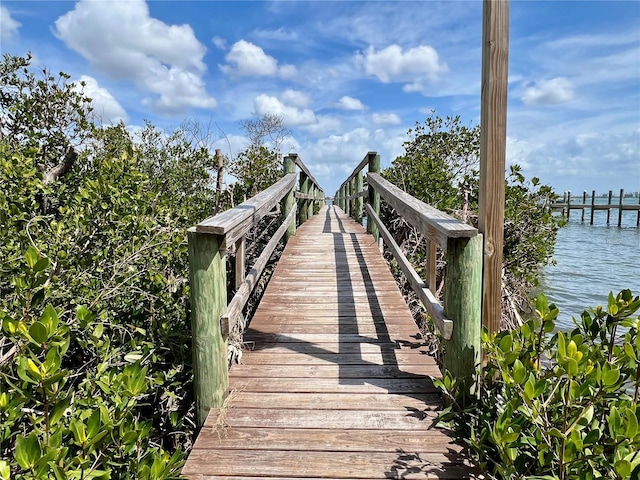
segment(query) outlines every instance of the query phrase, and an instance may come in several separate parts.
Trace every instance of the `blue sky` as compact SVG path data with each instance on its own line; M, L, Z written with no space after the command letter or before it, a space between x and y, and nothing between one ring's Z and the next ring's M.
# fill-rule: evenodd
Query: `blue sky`
M169 132L186 119L200 120L219 140L213 146L232 156L247 145L238 122L266 112L281 115L293 133L283 144L284 152L298 152L329 195L370 149L380 152L385 167L402 152L407 130L425 119L432 109L440 116L460 115L466 125L480 122L481 1L465 2L346 2L90 1L1 1L0 6L0 51L21 56L31 50L38 66L69 73L73 80L84 80L103 122L125 121L133 132L147 119ZM557 190L640 191L640 2L599 2L511 1L507 163L519 163L527 176L537 176Z

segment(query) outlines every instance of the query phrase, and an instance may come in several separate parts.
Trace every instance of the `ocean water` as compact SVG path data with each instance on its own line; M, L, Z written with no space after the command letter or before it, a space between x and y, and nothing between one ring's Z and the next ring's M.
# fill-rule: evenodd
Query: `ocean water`
M558 264L545 267L540 287L550 301L556 304L560 311L557 326L564 329L573 329L572 317L578 318L582 312L590 306L606 305L609 292L613 291L614 295L623 289L631 289L634 295L640 295L640 228L636 227L637 215L636 211L623 211L622 228L617 226L617 210L611 210L611 225L606 226L606 211L594 211L594 225L589 225L590 211L585 209L585 222L581 222L581 211L573 210L566 226L560 229L558 233L554 257ZM637 204L638 199L627 198L624 203ZM572 203L582 203L582 198L572 198ZM606 199L597 199L601 203L606 203ZM619 200L614 198L613 204Z

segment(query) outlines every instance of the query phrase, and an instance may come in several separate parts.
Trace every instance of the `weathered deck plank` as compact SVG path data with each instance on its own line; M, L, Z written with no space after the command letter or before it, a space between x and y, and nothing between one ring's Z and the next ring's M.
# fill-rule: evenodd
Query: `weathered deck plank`
M245 352L241 364L232 368L230 374L232 396L224 411L212 410L182 471L190 479L279 479L304 478L346 479L420 478L472 478L473 472L447 434L433 425L441 404L429 376L439 376L437 365L427 354L427 349L373 238L336 208L326 208L299 228L287 246L245 336L250 351Z

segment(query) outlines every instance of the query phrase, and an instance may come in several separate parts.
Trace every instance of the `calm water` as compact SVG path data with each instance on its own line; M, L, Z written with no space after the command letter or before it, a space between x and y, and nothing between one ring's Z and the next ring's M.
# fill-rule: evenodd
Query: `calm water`
M558 232L555 254L557 265L545 267L541 288L548 298L557 305L560 311L558 327L573 328L572 316L578 317L588 306L606 305L608 293L612 290L616 295L621 289L630 288L634 295L640 295L640 228L636 227L637 212L623 211L623 227L617 228L617 210L611 210L611 226L606 226L606 211L596 211L594 217L594 225L589 225L589 209L585 213L585 223L580 222L581 212L573 209L569 223ZM626 198L625 203L636 204L638 199ZM574 198L572 203L581 203L582 198ZM606 203L606 199L596 199L601 203Z

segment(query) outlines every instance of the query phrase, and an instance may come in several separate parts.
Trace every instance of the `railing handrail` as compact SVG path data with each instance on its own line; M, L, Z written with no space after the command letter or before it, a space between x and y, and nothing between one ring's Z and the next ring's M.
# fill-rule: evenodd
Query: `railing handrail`
M470 238L479 234L477 229L446 213L412 196L385 179L378 173L368 173L369 185L375 188L389 205L406 221L437 243L439 247L446 251L449 238Z
M369 164L369 160L371 155L377 155L377 152L373 151L369 151L355 168L352 172L343 183L344 184L348 182L354 178L363 168Z
M277 203L294 187L296 180L296 173L291 173L286 175L273 185L262 191L253 197L235 207L208 218L193 227L198 233L209 233L227 236L230 242L246 234L266 213L270 212ZM229 239L230 236L234 238Z
M313 176L297 153L293 153L289 155L289 156L294 158L294 162L307 176L312 182L319 190L324 196L324 192L319 183Z

